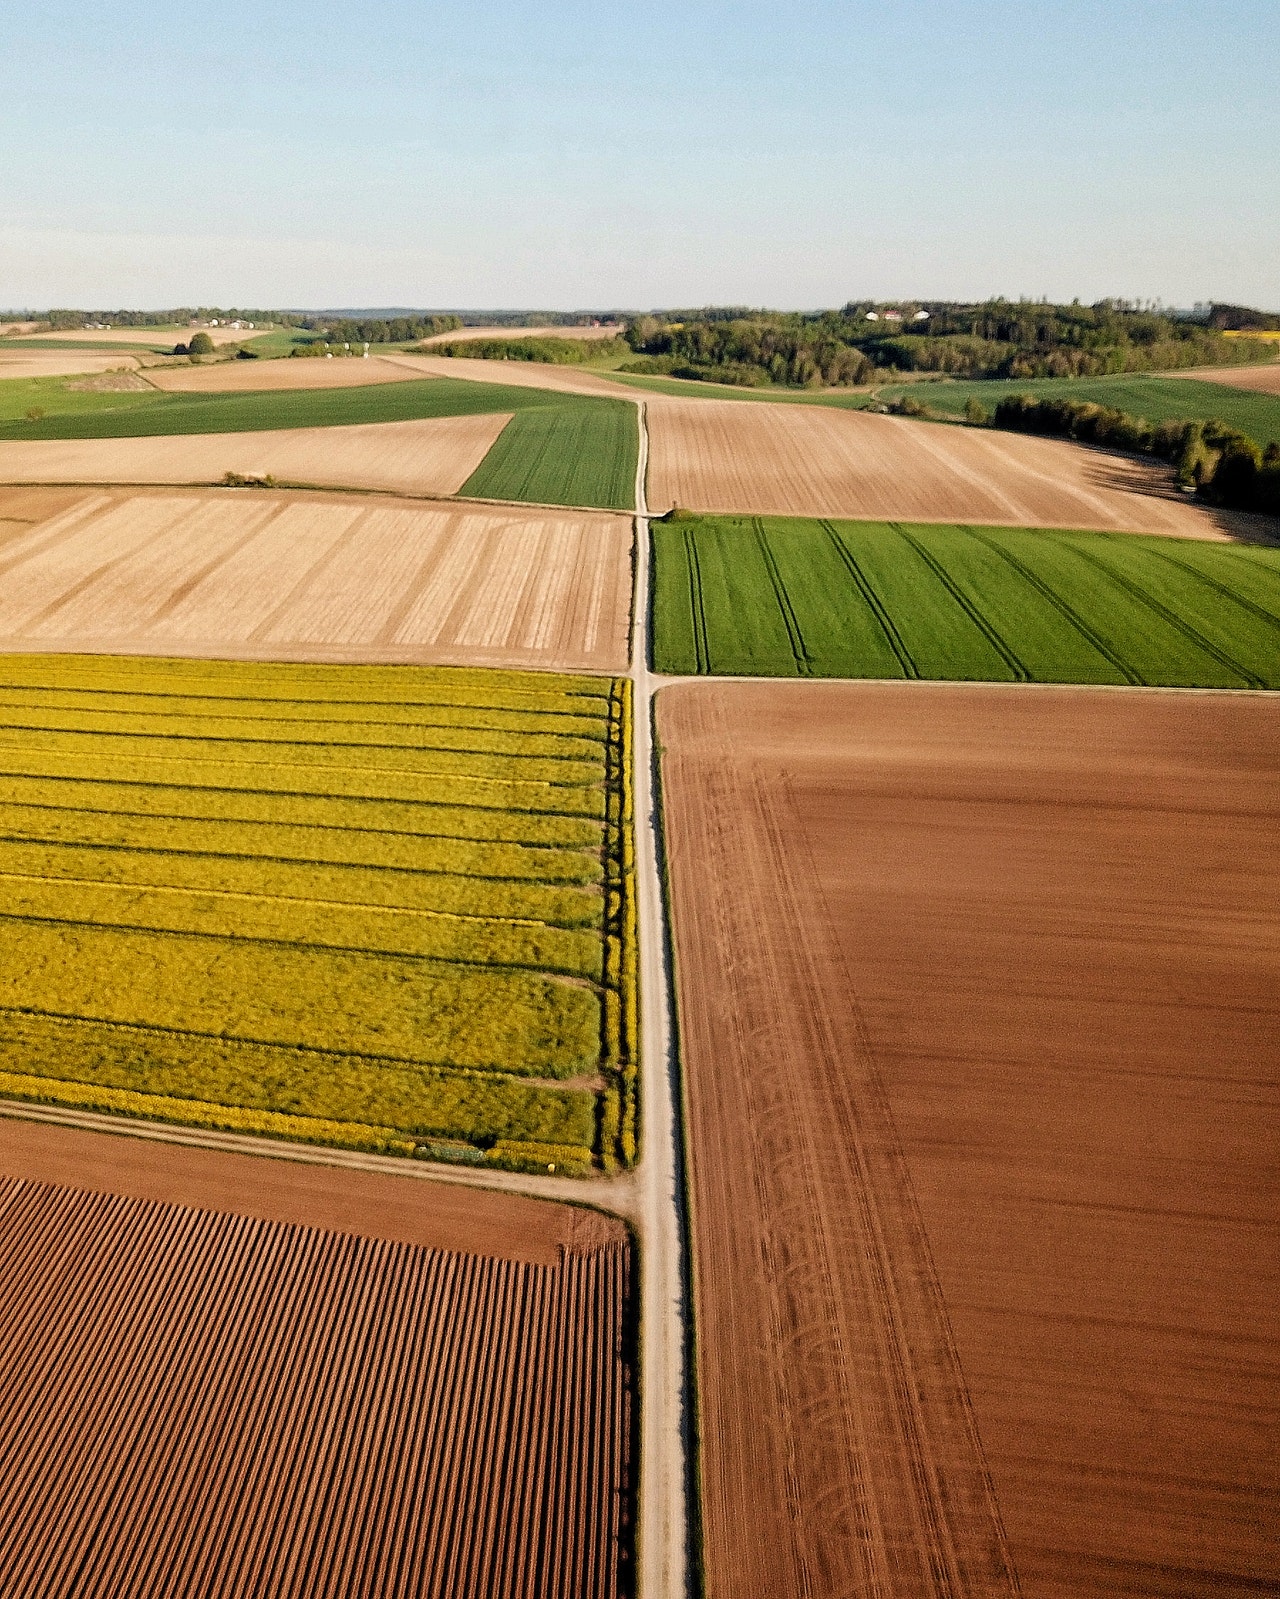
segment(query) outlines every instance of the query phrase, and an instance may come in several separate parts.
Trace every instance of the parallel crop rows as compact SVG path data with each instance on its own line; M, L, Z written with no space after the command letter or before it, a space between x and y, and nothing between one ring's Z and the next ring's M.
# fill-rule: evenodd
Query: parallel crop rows
M0 1185L0 1310L7 1330L0 1351L0 1567L10 1599L222 1599L431 1596L440 1599L608 1599L628 1589L625 1544L630 1522L630 1249L620 1230L587 1248L562 1249L558 1266L465 1254L5 1179Z
M622 1157L634 1079L633 922L625 752L626 685L606 679L424 668L300 667L99 658L13 656L0 660L0 1093L406 1153L575 1170Z
M984 527L708 516L655 524L655 662L662 672L1234 687L1280 687L1280 555L1269 549L1132 535Z

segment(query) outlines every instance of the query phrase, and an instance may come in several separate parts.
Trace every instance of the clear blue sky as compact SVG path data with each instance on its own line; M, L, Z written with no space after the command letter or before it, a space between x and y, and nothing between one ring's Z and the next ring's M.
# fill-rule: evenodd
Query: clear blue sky
M857 297L1158 297L1177 305L1212 297L1280 308L1280 0L718 0L607 5L584 0L364 0L364 4L49 0L0 3L0 306L225 304L281 306L650 307L718 302L813 308Z

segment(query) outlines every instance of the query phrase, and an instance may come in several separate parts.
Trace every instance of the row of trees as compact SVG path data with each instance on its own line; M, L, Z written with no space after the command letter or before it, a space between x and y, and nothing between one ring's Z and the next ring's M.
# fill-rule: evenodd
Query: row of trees
M348 343L401 343L414 341L459 329L464 325L457 315L424 314L383 318L308 319L303 325L323 335L330 346Z
M613 355L626 348L620 339L577 339L567 336L556 335L551 337L496 338L449 341L431 346L431 353L438 356L496 360L508 360L567 365L579 364Z
M1154 423L1119 410L1084 402L1016 395L1001 399L990 421L994 427L1023 432L1062 436L1133 453L1151 454L1175 463L1180 482L1214 504L1280 515L1280 443L1272 442L1262 449L1252 438L1220 421L1166 421Z

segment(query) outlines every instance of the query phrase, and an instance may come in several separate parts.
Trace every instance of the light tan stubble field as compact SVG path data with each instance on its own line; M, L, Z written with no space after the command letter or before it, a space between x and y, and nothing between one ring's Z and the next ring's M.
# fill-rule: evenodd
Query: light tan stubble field
M269 475L292 482L430 495L456 493L478 466L511 417L506 413L384 423L254 432L57 441L0 442L0 483L173 484L219 483L229 470L246 475Z
M668 399L648 406L650 438L648 499L656 511L676 504L690 510L1104 529L1214 537L1216 524L1212 514L1188 504L1174 491L1168 470L1067 442L820 407Z
M1270 394L1280 395L1280 360L1274 363L1255 366L1197 369L1179 375L1248 390Z
M658 695L682 1056L687 1081L707 1599L762 1595L1068 1599L1194 1599L1262 1593L1280 1569L1280 1469L1274 1444L1280 1403L1277 1064L1280 1059L1280 725L1275 695L1044 688L827 684L683 684Z
M208 365L176 365L172 367L149 367L145 375L152 385L167 392L234 392L351 387L412 380L418 375L382 357L356 358L287 358L255 361L227 360Z
M0 648L311 660L411 662L617 672L626 668L630 621L632 529L627 518L617 515L431 506L349 497L227 490L179 494L0 490Z

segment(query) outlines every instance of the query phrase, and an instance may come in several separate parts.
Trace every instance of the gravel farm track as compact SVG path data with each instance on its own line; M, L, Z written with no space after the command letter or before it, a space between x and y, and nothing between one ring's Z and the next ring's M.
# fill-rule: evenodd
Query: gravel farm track
M1280 1565L1280 1481L1273 1444L1279 1394L1275 1062L1280 1059L1280 879L1275 848L1280 731L1269 695L1043 687L691 681L659 692L658 720L689 1145L704 1570L706 1599L768 1594L1127 1599L1241 1599L1264 1592Z

